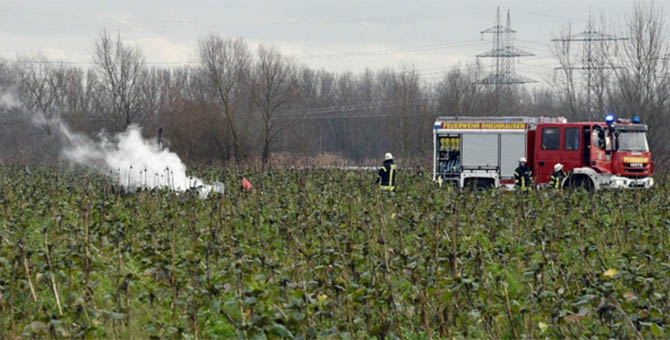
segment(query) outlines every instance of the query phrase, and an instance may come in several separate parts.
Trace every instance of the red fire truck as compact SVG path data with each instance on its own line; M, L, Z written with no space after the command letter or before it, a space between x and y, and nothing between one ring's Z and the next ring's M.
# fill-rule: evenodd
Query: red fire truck
M610 113L603 122L569 122L563 117L439 117L434 124L434 163L433 178L441 183L452 184L462 188L484 189L494 187L514 188L513 174L521 157L526 157L533 172L534 181L538 188L546 186L550 180L555 164L562 163L568 175L563 181L563 187L583 188L589 191L608 188L651 188L653 184L653 164L646 137L647 126L640 123L637 116L630 120L617 119Z

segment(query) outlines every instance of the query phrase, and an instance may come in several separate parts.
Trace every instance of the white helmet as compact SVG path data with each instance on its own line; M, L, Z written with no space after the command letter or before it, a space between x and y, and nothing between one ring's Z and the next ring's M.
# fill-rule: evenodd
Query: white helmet
M521 157L519 160L520 163L527 163L527 159L525 157Z
M393 155L392 154L387 152L384 157L384 160L391 160L393 159Z
M560 163L556 163L554 166L554 170L555 172L559 171L563 169L563 165Z

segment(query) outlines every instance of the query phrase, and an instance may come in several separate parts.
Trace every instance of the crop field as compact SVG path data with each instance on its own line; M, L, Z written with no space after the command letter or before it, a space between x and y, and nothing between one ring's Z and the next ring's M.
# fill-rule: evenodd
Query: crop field
M391 195L379 192L374 184L374 172L331 170L278 170L271 172L241 172L220 168L194 171L205 180L224 180L229 186L226 194L199 199L197 194L150 190L127 195L101 176L81 169L35 168L28 173L22 167L0 166L0 338L79 339L430 339L475 338L615 338L644 339L670 337L670 184L660 177L654 190L587 193L544 191L525 194L499 191L453 192L436 188L428 179L401 172L399 191ZM240 174L245 176L257 187L257 193L239 190Z

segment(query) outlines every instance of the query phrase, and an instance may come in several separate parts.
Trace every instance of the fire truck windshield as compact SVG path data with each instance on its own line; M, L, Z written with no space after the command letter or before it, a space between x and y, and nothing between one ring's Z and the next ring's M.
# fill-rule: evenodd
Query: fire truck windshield
M618 150L625 151L630 151L645 152L649 151L646 135L645 131L632 131L620 130L618 137Z

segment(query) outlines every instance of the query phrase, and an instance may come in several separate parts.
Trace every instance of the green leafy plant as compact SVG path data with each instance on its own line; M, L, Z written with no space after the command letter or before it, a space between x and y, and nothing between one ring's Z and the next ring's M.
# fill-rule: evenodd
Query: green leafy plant
M101 177L81 169L35 168L29 176L17 167L0 167L0 338L115 338L362 339L519 338L666 338L670 312L670 267L667 254L670 225L670 186L662 178L654 189L641 191L604 191L596 193L540 191L522 195L507 191L459 192L441 190L419 178L404 176L396 193L382 193L372 184L375 173L315 169L244 173L258 188L256 194L236 189L241 173L225 169L198 169L196 176L227 181L229 189L225 196L213 195L203 201L191 193L178 194L159 190L127 194Z

